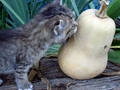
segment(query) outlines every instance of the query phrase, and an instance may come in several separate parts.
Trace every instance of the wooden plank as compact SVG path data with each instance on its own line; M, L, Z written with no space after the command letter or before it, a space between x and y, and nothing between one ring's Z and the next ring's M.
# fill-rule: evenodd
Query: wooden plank
M106 76L100 75L92 79L86 80L75 80L70 78L63 73L60 69L58 65L57 60L56 58L43 58L40 63L40 68L42 73L48 80L49 81L52 88L52 90L120 90L120 76ZM7 80L4 78L2 78L6 80L0 88L0 90L17 90L16 87L14 80L14 79L13 75L8 75L10 76L6 76L8 80ZM41 82L41 80L36 76L33 81L34 82L32 82L34 86L34 90L46 90L47 86ZM107 67L109 67L104 71L106 72L110 72L114 70L114 71L119 70L120 70L120 67L117 66L111 63L109 63Z
M63 78L53 79L49 80L50 84L51 84L52 90L120 90L120 77L118 76L112 76L110 77L106 77L97 79L83 80L74 80L70 78L66 77L67 78ZM34 83L34 86L35 90L46 90L46 85L39 81L39 82ZM0 86L0 90L17 90L16 87L16 85L5 85L1 87Z

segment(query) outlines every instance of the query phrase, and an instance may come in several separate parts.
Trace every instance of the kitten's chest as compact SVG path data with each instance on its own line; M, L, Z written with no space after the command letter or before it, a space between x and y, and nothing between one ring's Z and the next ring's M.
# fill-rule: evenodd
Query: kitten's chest
M24 54L25 52L25 57L27 60L31 60L32 63L35 63L39 61L42 56L43 58L43 56L48 49L49 48L49 44L45 43L45 44L40 43L40 44L31 45L27 46L24 48L23 47L22 53Z

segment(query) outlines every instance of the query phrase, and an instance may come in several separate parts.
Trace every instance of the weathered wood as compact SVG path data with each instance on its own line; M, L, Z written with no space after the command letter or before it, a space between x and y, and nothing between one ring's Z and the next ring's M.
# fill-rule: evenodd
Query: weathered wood
M83 80L75 80L68 77L61 71L58 65L57 60L56 58L43 58L40 63L40 68L42 73L49 81L52 88L52 90L120 90L120 76L106 76L100 75L100 76L93 78L95 79ZM16 87L16 86L13 80L13 75L11 75L7 76L7 78L9 80L6 80L6 77L4 77L2 76L3 79L5 79L4 83L3 84L0 88L0 90L17 90ZM33 81L32 83L34 84L34 89L37 90L46 90L47 86L41 82L41 80L36 76ZM106 70L104 71L107 72L108 72L120 70L120 67L117 66L111 63L109 63Z

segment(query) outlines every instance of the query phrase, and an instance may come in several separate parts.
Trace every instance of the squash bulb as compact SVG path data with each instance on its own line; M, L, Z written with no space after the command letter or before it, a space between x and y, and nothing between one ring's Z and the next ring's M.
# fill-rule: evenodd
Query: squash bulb
M113 20L111 18L107 17L103 18L96 16L96 12L99 10L91 9L89 9L85 11L78 17L77 23L78 21L78 29L76 33L64 44L61 47L58 54L58 62L60 67L65 74L74 79L89 79L94 77L102 73L106 67L108 59L108 52L110 48L115 32L115 24Z

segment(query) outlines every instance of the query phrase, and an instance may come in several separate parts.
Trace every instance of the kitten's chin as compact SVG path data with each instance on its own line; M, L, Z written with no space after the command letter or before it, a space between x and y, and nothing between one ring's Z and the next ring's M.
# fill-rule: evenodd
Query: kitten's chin
M69 36L68 38L62 40L61 43L64 44L69 40Z
M62 39L60 40L56 40L55 39L54 44L61 44L66 42L66 39Z

